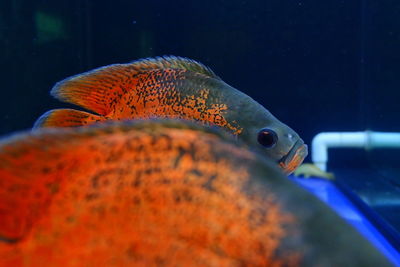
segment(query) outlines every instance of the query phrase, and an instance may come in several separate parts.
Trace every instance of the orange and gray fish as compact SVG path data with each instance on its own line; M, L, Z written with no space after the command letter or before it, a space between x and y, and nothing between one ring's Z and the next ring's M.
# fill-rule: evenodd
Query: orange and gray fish
M0 143L0 266L366 266L392 266L371 244L320 201L286 178L275 164L221 131L216 132L209 128L180 121L147 121L117 122L88 127L66 128L45 128L4 138Z
M269 111L250 97L227 84L209 68L198 62L185 58L170 56L144 59L125 64L114 64L70 77L57 83L51 91L52 95L59 100L74 104L91 112L68 109L59 109L48 111L36 122L35 127L45 126L80 126L107 120L147 119L156 117L161 118L177 118L191 120L221 127L239 138L249 145L256 145L262 147L267 156L277 162L286 173L291 173L299 166L307 154L307 147L297 133L274 117Z

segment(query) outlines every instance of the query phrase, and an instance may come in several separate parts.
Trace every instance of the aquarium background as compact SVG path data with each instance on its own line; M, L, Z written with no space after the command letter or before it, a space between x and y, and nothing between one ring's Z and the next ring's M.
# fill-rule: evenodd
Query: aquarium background
M13 132L30 128L38 117L49 109L70 106L52 99L48 92L55 83L69 76L104 65L128 62L139 58L165 55L183 56L197 60L212 68L224 81L254 98L272 112L275 116L298 132L308 145L317 133L328 131L400 131L400 2L396 0L377 1L313 0L298 1L290 0L259 0L147 1L41 0L1 0L0 5L0 58L1 62L0 135L7 135ZM331 149L329 167L337 175L337 179L349 186L396 228L400 229L400 150Z

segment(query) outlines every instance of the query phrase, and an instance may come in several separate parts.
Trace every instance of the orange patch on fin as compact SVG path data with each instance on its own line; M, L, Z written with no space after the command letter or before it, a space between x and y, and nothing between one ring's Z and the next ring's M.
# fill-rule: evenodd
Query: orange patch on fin
M234 119L230 118L230 111L235 114L235 108L230 107L226 102L230 97L228 92L233 89L227 85L207 67L195 61L184 58L170 56L139 60L132 63L110 65L68 78L56 84L50 92L57 99L80 106L101 116L95 117L86 113L80 113L76 111L70 111L59 116L51 112L42 116L35 125L36 127L43 126L79 126L102 120L117 120L146 119L155 117L188 119L222 127L237 135L243 131L243 127ZM64 124L63 120L68 120Z
M104 117L86 112L72 109L55 109L47 112L40 117L35 123L33 128L48 127L68 127L81 126L94 123L100 121L104 121L105 119Z
M213 78L220 79L209 68L193 60L177 57L170 56L168 57L162 57L139 60L128 64L115 64L103 67L77 75L68 78L57 83L50 92L57 99L70 103L75 104L102 115L106 115L112 111L118 99L140 83L140 78L136 75L153 70L168 69L181 69L199 73Z

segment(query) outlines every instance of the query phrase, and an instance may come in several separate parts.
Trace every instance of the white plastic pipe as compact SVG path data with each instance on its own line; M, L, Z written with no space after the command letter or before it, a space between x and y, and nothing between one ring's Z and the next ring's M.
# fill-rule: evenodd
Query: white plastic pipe
M330 132L320 133L315 136L312 141L312 160L314 164L324 171L328 170L327 169L328 155L328 148L336 148L340 147L357 148L355 147L367 149L376 148L400 148L400 133L390 133L366 131L364 132Z

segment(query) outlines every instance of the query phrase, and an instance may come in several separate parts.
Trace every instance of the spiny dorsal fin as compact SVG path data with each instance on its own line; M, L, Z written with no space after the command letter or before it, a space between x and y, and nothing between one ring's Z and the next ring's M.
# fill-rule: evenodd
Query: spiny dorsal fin
M181 69L202 74L211 78L221 79L214 74L212 70L202 64L190 59L172 56L159 57L143 59L126 64L114 64L99 68L80 74L70 77L59 82L52 88L51 93L54 97L62 101L74 104L95 112L101 115L106 115L111 112L115 103L123 95L128 91L132 90L141 85L141 80L136 78L137 74L153 70L172 69Z
M163 57L147 58L135 61L130 63L137 66L138 70L142 70L144 71L154 69L164 69L168 68L175 69L183 69L203 74L212 78L220 79L210 68L206 66L201 63L191 59L183 57L171 56L161 56Z

